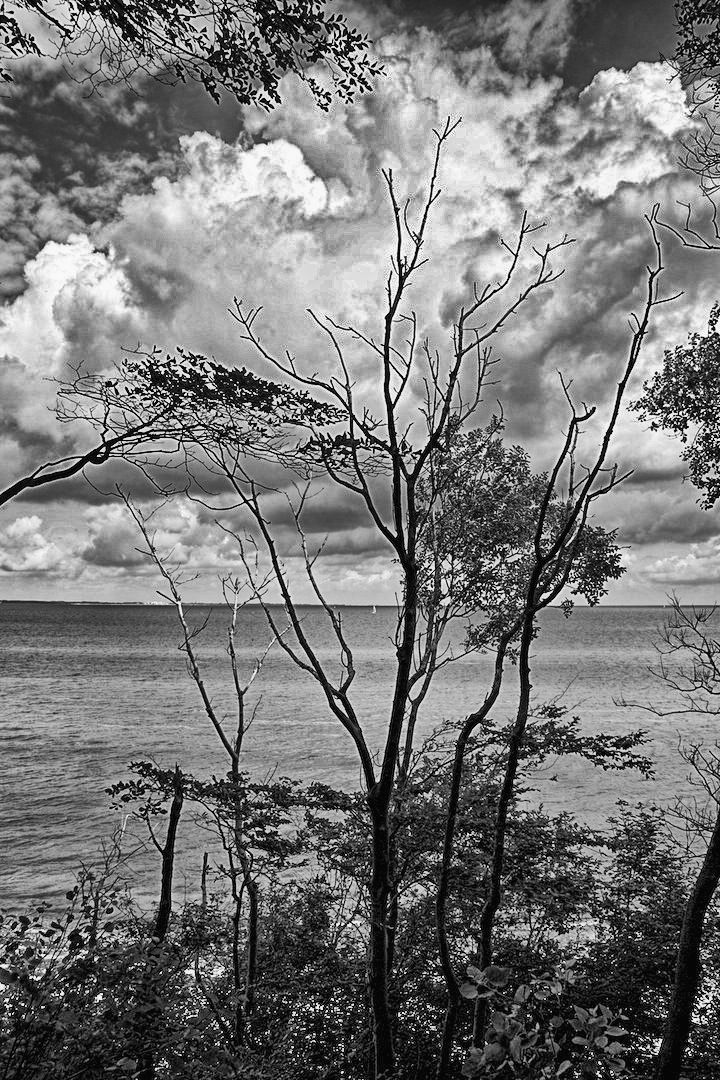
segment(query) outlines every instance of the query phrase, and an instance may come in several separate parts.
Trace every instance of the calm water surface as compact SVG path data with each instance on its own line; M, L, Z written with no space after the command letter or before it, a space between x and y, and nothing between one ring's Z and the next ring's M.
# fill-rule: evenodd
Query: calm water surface
M3 767L0 783L0 905L15 906L37 896L57 896L70 886L78 862L92 858L101 837L108 835L119 820L104 789L123 776L129 759L148 759L202 774L226 771L226 762L185 669L175 612L169 607L0 603L0 739ZM539 796L551 810L568 809L599 825L618 799L669 799L682 788L687 768L676 752L679 725L695 739L714 740L716 727L709 718L655 718L637 709L618 708L613 701L621 697L667 705L667 695L647 671L654 658L652 643L663 615L661 608L577 609L568 621L557 608L544 613L536 646L533 678L536 700L548 700L563 692L588 733L616 732L643 726L650 730L659 780L649 784L627 773L614 777L574 761L563 762L556 781L542 780ZM277 767L278 773L350 788L358 786L359 772L350 739L329 715L318 688L276 648L269 654L253 689L261 704L248 738L245 768L260 776ZM354 699L371 744L379 747L391 689L394 609L344 608L343 613L358 672ZM442 671L424 710L423 731L464 715L479 704L488 685L489 659L468 656ZM218 710L232 714L233 703L226 643L226 608L189 608L191 617L200 623L210 609L208 627L197 643L205 678ZM239 656L247 671L268 642L268 628L260 610L245 609L237 632ZM324 615L315 608L303 609L306 629L324 660L332 664L338 659ZM508 691L495 713L510 715L512 696ZM145 887L142 868L137 883L140 893Z

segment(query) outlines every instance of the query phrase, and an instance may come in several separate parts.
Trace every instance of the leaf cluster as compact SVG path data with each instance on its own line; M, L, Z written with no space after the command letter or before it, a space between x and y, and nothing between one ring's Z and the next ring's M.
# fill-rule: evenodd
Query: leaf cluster
M679 438L684 445L681 457L689 465L689 477L701 493L701 503L706 510L712 508L720 496L720 418L717 407L720 390L720 304L715 304L710 314L707 333L690 333L687 344L665 350L662 369L643 385L643 395L629 407L655 431L663 430Z
M687 82L700 78L708 81L707 93L703 96L709 99L714 97L716 104L720 93L717 73L720 68L720 3L716 0L675 0L675 14L677 35L676 46L672 60Z
M527 983L519 985L511 998L505 991L511 976L509 970L492 965L482 970L468 966L468 980L460 989L466 999L490 997L494 1005L485 1034L485 1046L470 1049L463 1070L463 1075L471 1077L522 1077L528 1080L548 1080L566 1075L591 1080L626 1074L625 1047L619 1040L630 1033L620 1024L626 1019L600 1004L589 1010L572 1002L572 988L575 982L574 961L569 961L553 971L531 976Z
M518 622L528 600L528 592L537 556L537 524L547 499L540 547L551 551L572 513L572 505L554 490L547 501L548 475L532 471L529 453L521 446L507 446L499 433L503 425L495 419L488 428L454 434L434 457L432 472L419 488L419 504L425 508L425 524L418 544L423 602L430 605L436 598L438 573L441 579L442 603L450 604L457 613L478 620L468 631L469 647L487 649ZM550 560L530 603L542 602L563 586L595 605L605 593L607 580L619 578L623 571L614 533L583 522Z
M69 0L61 6L42 0L17 0L15 10L31 12L49 29L57 54L71 59L85 57L86 78L93 88L103 83L129 79L138 70L169 84L197 81L217 104L225 91L242 105L254 104L268 110L280 102L279 80L292 73L305 83L318 106L327 110L334 94L346 102L369 90L382 69L370 52L370 42L340 14L327 12L326 0L134 0ZM0 13L0 60L6 61L42 53L36 37L22 27L14 10L4 7ZM3 65L0 77L12 82L12 73ZM319 66L324 78L310 72Z

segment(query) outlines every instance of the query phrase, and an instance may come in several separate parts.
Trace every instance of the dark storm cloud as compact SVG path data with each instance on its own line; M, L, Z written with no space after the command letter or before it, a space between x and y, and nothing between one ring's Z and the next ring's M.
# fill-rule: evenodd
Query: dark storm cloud
M108 87L104 94L88 95L85 88L72 81L58 65L39 60L26 62L17 72L16 81L4 91L0 101L0 149L4 175L0 187L0 224L5 242L0 269L0 290L8 298L23 290L22 267L48 240L65 241L69 234L114 219L125 193L148 191L156 177L177 175L177 133L167 121L171 110L152 86L141 98L124 86Z
M136 500L151 500L160 498L158 490L144 474L130 464L116 459L98 467L89 467L81 474L31 489L17 497L17 501L25 505L30 504L40 507L65 501L76 504L74 513L82 506L93 506L106 505L109 499L117 498L118 488L131 494ZM48 460L57 459L58 451L57 447L43 455L36 451L33 456L28 455L28 464L30 469ZM87 448L93 444L88 439Z
M387 552L388 546L373 524L363 501L326 482L322 487L315 486L311 495L305 500L300 521L310 553L323 546L323 555L364 553L373 555ZM270 524L280 552L285 556L301 554L300 535L296 526L290 504L299 506L299 492L289 485L291 481L286 474L280 474L276 479L285 488L267 493L261 500L264 517ZM223 526L241 535L248 533L259 539L257 528L245 510L240 507L222 513L221 518ZM195 503L194 510L199 525L214 527L219 516L216 509ZM378 491L375 497L381 511L390 509L384 505L388 501Z
M720 518L691 505L673 505L664 507L654 500L650 500L638 508L636 512L625 516L619 531L621 541L639 545L655 543L695 543L708 540L720 535Z
M481 46L492 47L506 70L528 74L549 74L557 72L563 65L576 17L583 0L452 0L435 4L430 0L367 0L361 5L373 15L374 24L387 34L395 29L422 26L440 35L451 47L461 52Z
M626 486L634 487L655 486L682 481L686 471L679 465L675 467L654 468L650 466L645 466L635 469L625 482Z
M337 531L367 526L371 521L364 503L360 498L348 500L345 492L325 488L318 496L307 503L302 518L303 525L306 530L313 533L322 532L332 533Z
M562 74L568 84L578 87L586 86L596 72L611 67L630 68L639 61L656 61L661 56L671 56L675 42L675 20L673 0L582 0L575 25L573 47L569 50Z
M315 532L304 527L303 531L309 558L313 558L321 550L323 559L331 557L344 558L386 556L392 554L390 546L379 534L375 526L343 528L336 524L335 528L324 527ZM279 555L285 559L303 557L300 535L293 524L273 524L273 537ZM255 536L261 548L262 542L257 535L257 528L245 519L246 528L239 533Z
M12 440L27 456L29 472L44 462L57 459L73 452L74 440L67 435L67 430L59 426L56 432L52 432L29 428L20 423L17 416L2 407L0 402L0 429L4 438ZM7 358L0 358L0 364L7 363Z

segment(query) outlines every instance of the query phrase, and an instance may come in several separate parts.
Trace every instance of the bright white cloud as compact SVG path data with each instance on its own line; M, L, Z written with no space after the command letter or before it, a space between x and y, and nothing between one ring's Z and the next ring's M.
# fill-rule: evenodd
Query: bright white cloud
M0 319L0 422L3 428L16 431L30 450L34 442L47 443L68 435L68 428L60 429L53 415L56 391L51 379L72 377L79 364L87 372L105 369L120 357L121 344L133 346L143 334L143 315L133 303L123 269L108 255L97 252L85 236L72 236L66 244L51 242L25 267L28 289L5 309Z
M668 588L699 585L720 585L720 539L715 538L704 543L692 544L689 549L652 560L644 570L650 580Z
M667 205L692 193L692 183L677 171L677 139L689 122L682 91L663 64L639 64L629 72L605 71L575 99L563 91L559 79L503 70L487 45L451 50L438 34L426 30L389 34L376 42L389 71L374 94L320 115L301 90L288 83L283 107L269 115L247 111L247 126L257 145L230 144L201 131L182 139L183 175L156 181L152 193L125 197L116 221L97 234L112 253L95 253L87 239L48 245L28 269L29 290L7 311L1 348L12 357L4 374L13 413L25 430L52 420L40 420L40 375L62 372L69 359L84 358L97 367L119 358L119 346L140 339L169 349L180 343L230 362L249 358L238 349L236 327L224 312L235 294L266 309L258 325L272 349L289 348L310 371L331 363L332 356L304 314L308 306L377 333L392 236L381 168L393 168L399 193L421 196L432 152L431 131L448 115L464 117L442 164L443 200L436 206L426 251L432 262L417 280L411 296L426 330L441 347L457 305L468 295L472 279L496 275L501 263L500 234L510 234L525 207L534 221L548 220L548 239L569 231L579 242L560 259L568 265L565 279L513 325L503 344L504 382L498 389L512 421L542 454L564 427L555 369L575 377L578 395L602 402L610 393L627 345L627 313L641 304L649 240L642 216L659 199ZM679 261L691 290L680 306L659 312L660 335L650 346L642 372L659 358L661 344L683 340L689 325L704 325L714 288L697 262ZM521 52L534 46L551 56L553 41L564 40L574 4L561 0L543 6L544 22L523 40L515 22L531 6L522 0L499 11L495 37ZM84 563L126 571L136 565L125 521L105 508L90 517ZM222 566L227 553L203 520L193 518L168 526L166 538L187 565ZM339 519L331 525L340 547L362 551L369 540L358 522L345 529ZM638 439L624 425L619 450L638 455ZM374 370L365 358L357 373L361 390ZM640 467L652 468L652 453L639 447Z
M143 506L142 512L159 555L170 566L184 570L190 567L203 571L222 572L236 567L238 559L233 540L215 526L213 518L201 506L175 501L167 504ZM140 530L123 503L116 502L87 509L84 516L86 540L77 554L86 574L89 568L104 568L121 573L140 569L151 577L159 575L154 564L145 553L146 545Z
M0 572L31 574L41 574L67 572L69 561L62 547L44 535L42 529L43 523L41 518L35 515L20 517L0 531Z

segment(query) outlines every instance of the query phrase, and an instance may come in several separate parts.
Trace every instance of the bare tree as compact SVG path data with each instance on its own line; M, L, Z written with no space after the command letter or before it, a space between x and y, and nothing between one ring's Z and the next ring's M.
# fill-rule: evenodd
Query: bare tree
M242 676L236 650L237 613L247 604L248 597L241 582L232 576L222 579L223 594L230 613L227 642L236 707L234 732L228 733L225 719L219 712L205 683L194 642L205 626L190 627L180 590L187 580L169 558L159 552L148 521L128 497L124 495L124 500L145 541L144 553L154 563L167 587L157 594L174 606L182 631L181 647L186 657L188 671L199 692L205 713L229 761L228 783L218 782L208 785L193 781L189 784L193 799L214 807L212 813L227 856L232 906L232 941L231 952L235 1005L232 1029L227 1028L211 995L207 996L232 1050L245 1044L245 1024L253 1012L256 988L259 923L259 876L263 870L257 867L251 834L256 827L249 804L247 778L240 765L245 737L257 710L248 708L248 694L273 643L272 639L256 659L246 677ZM230 837L226 838L223 823L227 809L231 817ZM246 926L242 921L247 898Z
M354 658L342 621L325 597L316 573L317 552L309 552L301 525L308 489L291 508L303 551L307 581L327 619L337 644L340 674L336 675L307 636L264 506L265 490L251 475L241 456L215 440L206 440L203 460L227 479L239 503L248 511L262 543L292 631L292 641L257 588L269 625L292 662L318 682L330 710L351 737L359 757L370 818L372 861L370 888L371 919L368 976L373 1019L375 1077L389 1077L394 1069L393 1019L389 1001L393 930L391 919L394 886L392 806L412 742L415 719L430 686L442 634L449 617L440 603L441 578L436 579L434 603L422 603L418 545L432 518L432 505L420 504L418 490L424 476L432 470L434 454L451 428L460 426L476 409L493 363L488 344L530 295L557 279L550 256L568 240L535 251L536 265L516 295L503 301L535 229L524 217L516 242L506 246L508 265L503 278L474 291L454 330L451 356L445 361L417 338L417 318L401 310L408 287L420 265L429 215L437 199L440 154L456 125L449 122L436 135L436 154L427 196L415 223L411 222L409 205L398 202L391 171L385 174L395 226L395 253L386 288L387 305L380 339L310 312L338 358L339 378L302 374L292 357L278 358L267 351L255 329L259 309L247 309L237 300L234 312L243 340L296 387L313 396L323 394L341 418L340 431L324 432L317 427L305 447L306 461L345 491L357 495L400 566L402 589L395 640L396 666L383 750L377 765L353 700ZM380 364L380 419L356 399L353 378L341 338L365 346ZM426 380L422 413L425 433L420 445L410 445L411 421L403 417L419 379ZM386 517L377 488L389 486L390 515ZM477 325L487 311L486 325Z
M597 449L591 461L580 468L577 458L579 438L596 409L574 406L567 384L561 380L569 410L568 430L551 471L546 477L514 475L512 481L521 498L520 532L514 539L515 555L503 577L505 606L499 609L500 620L484 628L483 646L494 650L494 677L481 707L466 718L457 741L449 799L446 829L436 902L436 920L441 962L448 993L448 1002L438 1076L445 1075L449 1066L454 1032L461 999L446 932L446 913L464 757L469 741L488 719L502 689L505 664L511 651L518 672L518 705L508 744L504 775L496 796L496 809L488 891L480 915L478 968L487 970L493 962L492 940L495 917L500 904L507 821L531 709L531 645L537 633L537 615L569 587L592 604L601 599L606 581L623 573L613 535L589 523L593 504L625 479L614 466L605 464L627 386L638 359L654 307L675 298L659 295L659 281L663 268L655 208L647 218L655 253L654 264L648 267L646 299L640 317L635 317L627 357ZM485 569L479 561L472 526L465 525L466 535L456 557L464 565L462 577L470 591L481 586ZM447 493L451 517L462 515L467 503L458 487L474 481L464 475ZM473 1044L483 1046L487 997L476 998Z
M495 568L494 586L488 585L484 602L459 587L460 564L438 540L448 523L442 503L453 498L452 484L442 470L462 440L462 430L480 405L496 361L490 349L495 337L531 296L558 280L551 258L569 239L538 246L532 242L538 230L524 215L515 241L503 244L508 263L499 279L472 288L467 303L460 307L446 357L418 338L417 316L403 309L408 288L421 265L428 222L437 197L440 156L456 125L449 121L436 135L436 151L427 195L417 215L398 199L391 171L385 174L395 231L395 247L386 287L386 307L379 336L310 312L337 359L337 376L304 373L289 353L280 358L268 351L256 329L259 311L236 300L233 312L244 342L294 386L314 400L321 396L335 412L336 427L308 424L311 435L301 448L293 447L294 460L358 498L398 565L401 585L394 642L395 670L383 742L378 760L354 701L355 659L341 616L327 599L318 572L319 551L310 549L302 522L313 480L287 499L308 584L327 621L336 645L336 667L317 649L306 630L267 508L267 496L275 493L255 479L240 446L212 429L188 459L189 466L216 473L230 488L236 505L246 510L284 608L285 623L265 600L265 577L259 581L248 557L248 537L234 530L255 595L283 652L320 687L330 711L349 735L359 758L368 810L371 854L368 983L372 1011L374 1047L373 1078L390 1077L394 1069L394 1018L389 999L397 909L394 815L412 754L416 722L435 673L453 658L442 643L450 619L495 608L506 563L486 537L484 556ZM518 715L508 751L507 771L499 805L491 888L484 913L483 960L488 964L503 863L504 825L529 709L531 647L537 613L571 584L590 599L598 599L608 576L617 576L618 562L612 535L588 525L592 503L621 480L616 469L606 469L605 462L622 398L659 297L657 282L662 269L654 209L649 219L657 263L648 270L648 300L633 329L630 352L595 459L583 470L575 461L577 438L594 410L575 408L565 387L571 413L566 440L550 475L536 485L519 566L512 559L516 605L495 620L496 675L484 704L465 724L456 757L460 772L466 742L496 702L508 651L517 649L521 679ZM357 395L351 353L364 347L379 369L377 412ZM443 944L443 881L441 877L438 924L451 1013L456 1003L457 982ZM480 456L492 453L500 421L494 421L474 445ZM481 635L468 647L483 648L490 639ZM447 852L452 852L453 824L448 825ZM412 398L420 389L420 415ZM453 820L454 787L448 816Z

